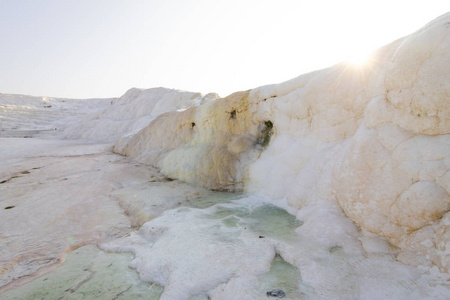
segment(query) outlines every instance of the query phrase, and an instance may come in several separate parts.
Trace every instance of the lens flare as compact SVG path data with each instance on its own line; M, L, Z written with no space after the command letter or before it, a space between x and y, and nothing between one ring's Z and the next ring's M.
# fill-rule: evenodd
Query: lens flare
M361 67L368 64L371 60L372 56L372 52L370 51L359 51L354 53L353 53L347 57L344 61L350 65L351 65L355 67Z

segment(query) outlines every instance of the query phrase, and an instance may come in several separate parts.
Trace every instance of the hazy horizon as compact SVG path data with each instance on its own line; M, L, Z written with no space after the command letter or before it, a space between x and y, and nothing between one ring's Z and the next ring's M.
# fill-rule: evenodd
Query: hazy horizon
M446 12L450 6L447 1L427 1L426 5L401 1L364 2L360 1L296 1L281 0L276 2L248 0L232 1L193 1L179 0L157 1L104 1L70 0L66 1L46 0L40 1L0 0L0 38L2 42L0 60L0 93L70 98L95 98L118 97L133 87L143 88L164 87L203 93L216 92L221 96L267 84L278 83L308 72L327 67L347 59L356 58L415 31Z

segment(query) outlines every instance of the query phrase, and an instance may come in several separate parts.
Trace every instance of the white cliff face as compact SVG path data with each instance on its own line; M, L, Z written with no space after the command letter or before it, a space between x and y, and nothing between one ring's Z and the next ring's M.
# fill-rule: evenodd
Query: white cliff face
M414 33L378 50L366 66L356 67L342 64L301 76L284 83L261 87L183 111L161 115L136 135L119 140L114 150L160 168L166 175L215 189L244 189L248 192L271 198L275 202L286 202L292 208L299 210L299 218L307 219L309 215L327 206L334 217L343 220L348 217L365 231L377 234L401 249L400 259L411 264L436 265L448 273L450 267L448 213L450 206L449 187L450 127L450 25L450 14L446 14ZM273 128L266 126L269 120Z
M432 263L448 273L450 265L448 214L450 207L449 187L450 127L450 36L449 13L429 24L417 32L378 50L370 64L364 68L352 68L342 64L315 73L302 76L287 83L259 88L250 92L250 99L258 106L255 110L260 120L269 119L274 121L276 134L271 144L256 163L250 166L249 191L261 192L276 198L286 198L290 206L299 208L324 202L336 201L347 216L362 228L385 238L402 249L399 259L412 264ZM268 169L272 172L262 172Z
M142 89L132 88L126 92L123 96L117 99L112 99L107 107L89 115L75 126L68 126L64 131L64 135L69 138L93 140L98 141L98 140L112 142L126 134L134 133L146 126L157 116L170 111L183 110L193 106L199 105L203 102L207 102L218 97L218 94L208 94L203 97L200 93L186 92L164 88L155 88L143 90Z
M212 189L225 190L242 190L246 171L245 167L247 162L256 157L260 150L257 145L261 144L261 131L268 126L253 123L249 115L248 98L248 92L237 92L228 97L182 111L176 111L160 115L148 126L133 136L127 136L118 141L113 151L130 156L140 162L152 165L161 169L167 176L198 184Z

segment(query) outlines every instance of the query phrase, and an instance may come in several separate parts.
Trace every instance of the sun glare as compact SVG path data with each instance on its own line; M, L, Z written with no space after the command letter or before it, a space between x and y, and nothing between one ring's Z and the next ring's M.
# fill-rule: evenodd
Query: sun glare
M366 51L359 51L361 52L354 53L348 56L345 60L346 63L355 67L361 67L367 64L371 60L372 56L372 52Z

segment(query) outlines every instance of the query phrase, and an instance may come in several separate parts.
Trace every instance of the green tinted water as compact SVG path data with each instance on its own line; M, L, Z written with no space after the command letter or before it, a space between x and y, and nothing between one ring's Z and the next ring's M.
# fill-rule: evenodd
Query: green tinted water
M141 281L136 271L128 267L132 258L131 254L103 252L94 245L82 247L68 254L66 261L47 274L38 277L32 281L0 295L0 299L18 299L23 300L42 299L159 299L164 290L163 287ZM294 229L302 225L295 218L284 210L268 204L251 204L246 202L241 195L226 193L215 193L206 197L199 197L188 201L182 206L204 210L204 218L217 220L217 227L224 226L253 231L260 238L269 238L286 241L297 238ZM281 289L286 292L286 297L294 299L300 295L299 289L301 278L297 268L285 262L282 258L277 256L274 260L270 272L260 276L261 293L265 296L266 292L273 289ZM224 238L232 244L238 236L231 235ZM183 213L183 209L178 209L178 213Z
M132 254L114 253L107 253L102 251L95 246L90 245L82 247L71 252L64 263L47 274L43 275L28 283L6 292L0 295L1 299L7 300L67 299L150 299L158 300L163 291L163 287L147 283L140 281L139 276L136 271L127 267L132 257Z

